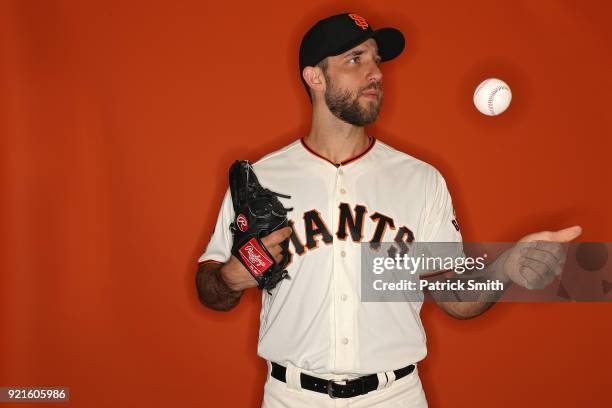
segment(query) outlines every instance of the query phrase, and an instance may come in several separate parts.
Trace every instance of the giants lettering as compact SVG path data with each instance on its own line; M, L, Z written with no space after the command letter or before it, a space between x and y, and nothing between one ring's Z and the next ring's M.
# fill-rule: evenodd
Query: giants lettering
M308 250L317 249L320 239L326 244L331 244L334 238L328 227L322 218L320 212L313 209L304 213L303 218L304 222L305 242L299 237L292 220L288 221L293 230L290 240L296 254L302 255ZM354 242L362 242L364 238L363 234L365 218L368 209L363 205L356 204L352 209L349 204L344 202L339 204L339 212L338 227L335 235L337 239L345 241L349 238ZM387 229L396 230L393 218L375 211L369 218L375 225L374 231L369 241L371 248L378 249ZM407 226L401 226L393 238L399 248L401 254L406 253L408 249L407 245L415 240L414 234ZM289 250L289 256L290 262L294 253Z

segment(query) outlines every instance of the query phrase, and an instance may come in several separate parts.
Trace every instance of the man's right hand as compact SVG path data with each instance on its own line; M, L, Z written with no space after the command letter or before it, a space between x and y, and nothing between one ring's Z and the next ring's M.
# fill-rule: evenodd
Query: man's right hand
M239 291L253 287L257 287L257 282L251 274L235 256L231 256L228 262L223 265L220 270L221 276L229 288L234 291ZM291 236L292 230L289 226L275 231L261 239L262 243L274 258L277 263L282 260L282 249L280 244Z

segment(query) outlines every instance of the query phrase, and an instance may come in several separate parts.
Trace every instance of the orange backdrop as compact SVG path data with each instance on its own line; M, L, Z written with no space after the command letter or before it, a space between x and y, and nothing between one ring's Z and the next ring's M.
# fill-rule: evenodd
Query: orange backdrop
M227 183L227 169L234 159L255 160L305 134L309 125L310 106L297 73L297 53L301 36L314 21L329 14L349 10L366 16L375 28L393 24L406 34L407 49L399 59L384 65L386 100L379 121L369 131L381 140L435 165L446 176L467 241L511 241L531 232L582 224L584 241L611 241L610 147L611 42L610 2L555 0L522 1L366 2L220 2L3 1L0 14L0 94L2 267L0 273L0 385L51 385L71 387L73 407L259 407L266 366L256 354L260 292L251 290L231 313L212 312L198 303L194 283L196 261L209 239ZM422 315L428 335L429 355L419 367L431 407L602 406L609 398L612 365L610 303L520 304L500 304L474 321L455 321L429 303ZM495 119L478 114L470 101L476 84L488 77L500 77L512 87L514 99L508 111Z

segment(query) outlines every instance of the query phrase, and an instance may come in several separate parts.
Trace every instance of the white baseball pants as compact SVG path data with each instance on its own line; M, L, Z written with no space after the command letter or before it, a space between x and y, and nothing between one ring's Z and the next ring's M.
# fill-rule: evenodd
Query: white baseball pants
M325 394L303 389L300 384L300 377L301 369L291 365L287 366L287 384L270 376L270 364L268 363L269 370L264 388L264 392L262 408L367 408L424 408L428 406L419 376L417 367L411 374L395 381L393 371L387 372L388 381L383 372L379 374L379 386L377 390L352 398L340 398L334 399ZM305 373L312 375L317 375L309 372Z

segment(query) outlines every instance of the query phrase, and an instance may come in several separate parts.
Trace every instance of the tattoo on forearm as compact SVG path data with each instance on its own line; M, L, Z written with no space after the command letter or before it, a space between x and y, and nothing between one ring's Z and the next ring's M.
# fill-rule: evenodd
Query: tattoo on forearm
M206 306L212 309L222 311L226 311L230 310L238 304L243 291L232 291L223 280L220 274L220 270L221 264L205 264L200 266L196 278L196 284L200 301Z
M458 274L452 271L427 279L431 282L451 283L451 285L444 285L444 287L451 287L454 289L436 290L429 290L428 293L435 301L442 302L482 302L493 303L498 301L510 284L509 282L502 282L495 277L499 275L498 270L504 260L500 259L498 262L494 262L488 265L482 270L473 270Z

